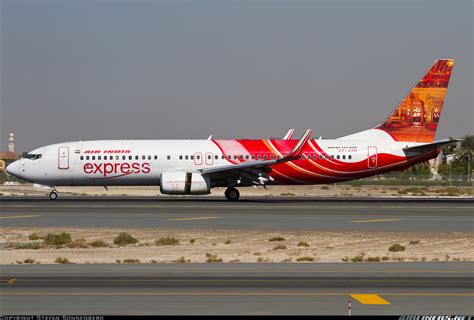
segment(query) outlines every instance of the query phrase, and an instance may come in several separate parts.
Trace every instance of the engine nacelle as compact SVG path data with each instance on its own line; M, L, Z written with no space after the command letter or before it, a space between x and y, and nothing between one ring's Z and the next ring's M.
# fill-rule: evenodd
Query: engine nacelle
M209 177L203 176L199 173L192 173L179 171L177 172L162 172L160 180L160 190L162 194L178 194L176 195L191 194L196 195L209 194L211 185Z

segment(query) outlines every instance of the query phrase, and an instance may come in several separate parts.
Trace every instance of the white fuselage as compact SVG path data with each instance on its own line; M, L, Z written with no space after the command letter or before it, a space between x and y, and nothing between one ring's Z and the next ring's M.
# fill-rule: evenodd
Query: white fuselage
M254 161L271 156L264 151L260 150L251 151L238 147L232 147L237 140L220 140L222 145L231 144L231 149L222 150L213 140L100 140L71 142L51 145L32 150L29 154L42 155L37 159L22 159L9 166L9 172L28 181L49 186L57 186L61 185L74 186L103 185L107 186L120 185L159 185L161 173L178 171L191 172L198 172L205 168L226 166L235 163L234 159L238 156L239 162ZM374 139L374 131L370 134L372 139L365 139L348 137L334 140L312 140L311 145L317 145L322 151L330 156L337 155L344 155L343 163L350 167L351 163L359 163L367 159L369 147L373 148L377 154L389 154L399 157L405 157L402 149L407 143L392 142L382 131L375 133L380 136ZM310 159L317 164L319 160L316 151L313 146L314 150L308 149L308 153L315 152L316 160ZM366 169L375 173L375 169L383 168L372 168L368 165ZM358 170L356 176L350 178L355 178L361 174ZM312 183L319 183L318 178Z

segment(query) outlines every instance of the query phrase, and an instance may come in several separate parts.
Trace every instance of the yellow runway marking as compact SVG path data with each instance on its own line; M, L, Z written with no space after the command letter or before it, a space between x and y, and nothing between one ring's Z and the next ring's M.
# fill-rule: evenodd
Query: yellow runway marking
M7 219L24 218L30 218L39 217L42 215L23 215L19 216L0 216L0 219Z
M400 221L405 219L375 219L373 220L360 220L352 221L350 222L357 223L362 223L379 222L383 222Z
M362 304L384 304L382 305L390 304L390 302L389 302L378 295L376 294L351 294L352 297Z
M170 219L168 220L175 221L179 221L196 220L205 220L218 219L221 217L196 217L192 218L180 218Z
M17 280L13 278L7 281L9 282L6 282L10 285L14 284L16 281Z
M326 293L294 292L142 292L138 291L134 292L99 292L95 291L91 292L8 292L0 291L0 296L24 296L28 295L35 296L97 296L360 296L360 294L352 294L343 292L337 293L332 292ZM400 296L443 297L474 297L474 294L456 294L442 293L438 294L408 293L388 293L386 294L380 294L386 296ZM371 294L366 294L366 296L378 296ZM380 297L378 297L382 300L387 301ZM384 304L391 304L388 302Z

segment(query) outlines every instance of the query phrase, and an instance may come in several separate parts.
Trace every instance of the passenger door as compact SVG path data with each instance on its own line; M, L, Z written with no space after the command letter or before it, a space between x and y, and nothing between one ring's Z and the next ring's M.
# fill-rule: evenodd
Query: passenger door
M377 166L377 148L374 146L369 146L368 149L368 167L371 168L376 168Z
M67 146L63 146L58 148L58 169L69 169L69 147Z

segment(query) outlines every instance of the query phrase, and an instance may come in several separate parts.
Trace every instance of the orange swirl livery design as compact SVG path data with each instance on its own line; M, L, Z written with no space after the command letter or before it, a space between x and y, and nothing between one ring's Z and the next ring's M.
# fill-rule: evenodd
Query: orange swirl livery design
M448 59L443 60L437 60L429 70L417 84L400 103L386 120L375 128L383 130L390 134L395 140L400 141L433 142L435 137L436 131L440 118L447 89L454 65L454 60Z

